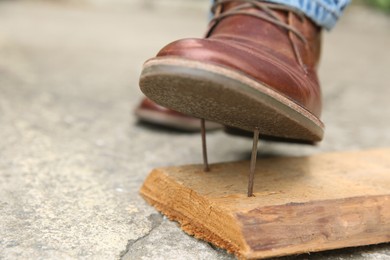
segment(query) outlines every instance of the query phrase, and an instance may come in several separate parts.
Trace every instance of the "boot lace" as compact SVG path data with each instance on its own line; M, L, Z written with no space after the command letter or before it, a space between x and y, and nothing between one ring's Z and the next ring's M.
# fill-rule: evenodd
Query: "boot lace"
M306 47L307 45L307 41L303 34L291 25L294 13L302 22L304 19L304 14L298 10L292 7L265 2L257 0L215 0L211 8L211 10L214 16L210 22L210 26L208 32L206 33L206 37L209 37L214 29L220 21L228 17L236 15L243 15L252 16L269 22L278 26L286 31L294 52L294 54L298 62L306 73L306 67L303 62L300 54L299 49L296 43L293 39L293 35L303 42ZM234 7L225 12L222 12L223 5L233 2L241 2L243 3ZM287 23L280 18L274 11L286 11L288 15ZM262 11L257 13L249 12L246 10L249 8L255 8Z

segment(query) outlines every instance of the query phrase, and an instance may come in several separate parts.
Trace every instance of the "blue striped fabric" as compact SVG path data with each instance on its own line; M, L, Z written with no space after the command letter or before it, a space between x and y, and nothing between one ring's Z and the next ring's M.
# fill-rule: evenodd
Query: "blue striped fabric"
M352 0L264 0L270 2L287 5L293 7L298 10L304 13L308 17L312 19L315 23L322 27L329 30L333 28L342 14L345 8Z
M314 21L317 24L329 30L333 28L338 20L342 14L345 7L352 1L348 0L268 0L268 2L278 3L290 6L295 8L299 10Z

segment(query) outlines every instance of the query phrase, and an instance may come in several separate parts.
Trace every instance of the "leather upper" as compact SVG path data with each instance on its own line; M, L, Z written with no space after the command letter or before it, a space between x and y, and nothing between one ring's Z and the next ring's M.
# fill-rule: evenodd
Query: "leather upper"
M318 117L320 117L322 107L320 86L316 71L320 56L321 36L321 29L306 17L301 18L294 13L283 11L273 11L283 21L296 29L305 38L306 42L302 41L297 35L269 21L248 15L239 14L226 17L216 24L211 24L212 29L207 38L185 39L173 42L162 49L157 56L164 57L173 56L197 61L206 62L234 69L275 90L299 104ZM252 7L244 11L258 13L263 11ZM224 6L222 13L229 10L230 6ZM296 47L295 51L293 43Z

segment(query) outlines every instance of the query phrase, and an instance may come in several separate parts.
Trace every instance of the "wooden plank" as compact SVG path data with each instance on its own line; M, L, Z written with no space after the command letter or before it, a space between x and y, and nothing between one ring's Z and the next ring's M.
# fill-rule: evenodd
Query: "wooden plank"
M249 162L231 162L211 165L211 171L206 173L202 171L202 165L191 165L175 167L159 168L152 171L144 183L140 192L147 201L171 219L179 222L183 230L190 234L224 248L242 258L252 259L279 256L347 247L390 242L390 148L379 150L322 154L306 157L293 157L265 158L258 161L255 177L254 197L248 198L246 192Z

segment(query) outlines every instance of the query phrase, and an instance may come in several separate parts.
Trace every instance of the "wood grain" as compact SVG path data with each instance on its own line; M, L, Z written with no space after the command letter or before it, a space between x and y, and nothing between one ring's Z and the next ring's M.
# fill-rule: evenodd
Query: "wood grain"
M206 173L202 171L202 165L191 165L153 169L141 189L141 195L151 204L171 219L179 222L183 230L190 234L224 248L242 258L250 259L271 257L340 248L390 242L390 149L321 154L307 157L284 157L259 159L255 176L254 197L247 198L246 191L249 162L231 162L211 165L211 171Z

